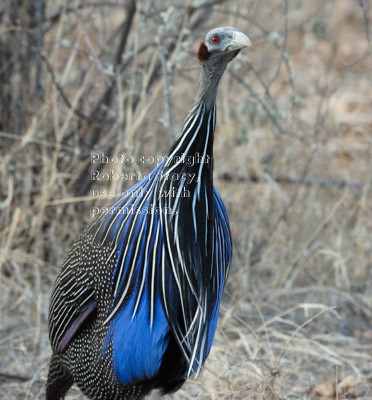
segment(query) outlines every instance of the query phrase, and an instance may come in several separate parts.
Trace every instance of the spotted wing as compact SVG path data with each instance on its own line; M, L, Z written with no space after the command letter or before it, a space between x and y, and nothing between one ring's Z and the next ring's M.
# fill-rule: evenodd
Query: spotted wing
M96 309L97 303L95 299L94 279L89 269L84 267L83 257L82 253L84 249L81 244L83 239L81 237L71 250L67 258L63 264L59 275L56 280L51 298L49 313L49 335L52 348L55 352L59 353L65 350L87 320L91 318Z

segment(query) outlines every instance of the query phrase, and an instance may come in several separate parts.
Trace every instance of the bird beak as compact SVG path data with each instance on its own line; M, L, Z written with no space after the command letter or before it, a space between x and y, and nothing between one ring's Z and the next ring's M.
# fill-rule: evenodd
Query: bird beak
M243 33L238 31L234 31L231 43L229 47L232 47L233 50L239 50L249 46L251 46L251 42L249 38L244 34Z

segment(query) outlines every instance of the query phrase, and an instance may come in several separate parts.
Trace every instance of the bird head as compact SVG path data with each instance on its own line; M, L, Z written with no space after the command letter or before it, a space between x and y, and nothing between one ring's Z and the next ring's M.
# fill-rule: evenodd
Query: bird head
M222 63L226 65L229 62L240 52L240 50L251 45L250 39L243 33L232 27L219 27L208 32L205 39L200 45L198 53L199 62L206 63L206 62L215 64Z

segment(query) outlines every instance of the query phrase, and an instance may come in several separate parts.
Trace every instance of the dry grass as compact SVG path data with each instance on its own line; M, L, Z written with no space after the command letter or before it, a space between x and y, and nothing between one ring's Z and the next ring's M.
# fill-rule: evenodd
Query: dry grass
M351 396L372 399L372 158L371 35L368 2L342 1L221 1L219 6L203 6L204 2L184 2L196 8L179 7L180 2L137 2L137 11L129 22L130 11L113 2L64 2L57 0L49 3L43 17L21 0L16 10L12 1L0 6L0 139L0 181L1 306L0 373L32 377L24 383L0 376L1 399L43 399L50 352L46 324L50 291L59 267L75 238L90 219L89 208L107 204L107 199L92 198L90 189L118 191L134 183L129 181L95 182L90 181L91 152L133 157L165 154L194 97L199 69L193 53L207 30L218 25L233 25L250 36L255 45L231 65L221 84L218 106L218 128L215 145L215 183L228 207L234 240L234 260L223 303L217 336L202 376L189 382L171 399L317 399L315 388L328 381L338 386L349 374L357 378L354 386L337 395L338 400ZM147 172L152 165L104 165L102 171ZM79 391L72 389L67 399L83 399ZM123 34L123 22L127 21L128 35ZM30 15L39 16L35 26Z

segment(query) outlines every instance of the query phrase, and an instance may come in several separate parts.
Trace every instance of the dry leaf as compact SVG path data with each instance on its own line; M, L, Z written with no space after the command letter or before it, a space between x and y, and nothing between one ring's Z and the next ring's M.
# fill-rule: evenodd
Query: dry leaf
M314 388L314 391L317 396L324 397L332 398L335 397L336 394L334 384L331 382L326 382L324 383L323 383Z
M360 382L357 378L352 375L349 375L343 379L339 384L338 387L338 391L343 393L346 392L350 391L352 389L356 388L356 387Z
M362 332L361 330L361 335L364 339L371 340L372 340L372 330L363 330Z

